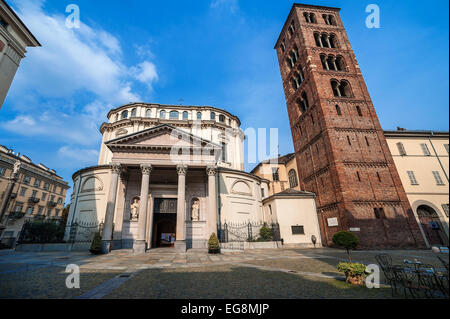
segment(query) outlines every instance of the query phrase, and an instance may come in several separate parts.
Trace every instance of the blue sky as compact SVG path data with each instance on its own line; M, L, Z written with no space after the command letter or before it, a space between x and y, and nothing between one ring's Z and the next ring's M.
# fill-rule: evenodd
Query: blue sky
M17 74L5 103L0 111L0 143L30 157L36 163L41 162L54 169L70 183L72 173L81 168L96 164L101 138L98 128L106 119L106 113L110 108L133 101L153 102L168 104L210 105L225 109L240 117L244 128L279 128L280 154L291 152L293 148L281 79L274 45L292 5L292 1L217 0L167 1L132 0L128 1L50 0L8 0L11 5L43 45L39 48L30 48ZM449 34L448 1L430 0L425 5L405 0L351 0L329 1L308 1L309 4L342 7L341 15L383 128L394 129L398 126L410 129L449 130ZM79 5L82 25L80 29L65 28L65 7L72 3ZM366 5L377 3L381 10L381 29L365 28ZM247 164L246 169L251 169L255 164Z

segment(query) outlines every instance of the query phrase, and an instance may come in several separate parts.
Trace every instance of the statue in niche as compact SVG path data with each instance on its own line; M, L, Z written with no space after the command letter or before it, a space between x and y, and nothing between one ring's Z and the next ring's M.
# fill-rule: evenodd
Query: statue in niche
M130 220L133 221L137 221L139 217L139 208L140 206L139 199L134 197L133 202L130 207L131 209Z
M196 199L193 201L191 215L192 221L198 221L200 220L199 211L199 201L200 200Z

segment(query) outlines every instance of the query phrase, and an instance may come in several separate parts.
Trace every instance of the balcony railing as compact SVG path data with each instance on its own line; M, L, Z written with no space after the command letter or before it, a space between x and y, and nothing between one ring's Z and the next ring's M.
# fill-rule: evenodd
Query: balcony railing
M50 207L56 207L57 205L57 203L53 201L49 201L47 205Z
M35 204L36 204L40 202L40 199L35 197L30 197L28 201L30 202L28 203Z

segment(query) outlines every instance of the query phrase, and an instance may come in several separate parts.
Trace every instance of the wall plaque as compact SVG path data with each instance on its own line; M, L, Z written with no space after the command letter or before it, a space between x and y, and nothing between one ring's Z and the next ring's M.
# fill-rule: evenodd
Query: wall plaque
M328 218L327 221L329 227L334 227L338 226L338 220L335 216L335 218Z

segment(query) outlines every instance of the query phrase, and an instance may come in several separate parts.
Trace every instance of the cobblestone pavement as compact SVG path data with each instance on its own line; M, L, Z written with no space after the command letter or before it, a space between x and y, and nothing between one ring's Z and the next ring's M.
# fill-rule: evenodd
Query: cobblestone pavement
M291 249L253 250L242 252L224 252L219 255L210 255L200 250L191 250L186 253L178 253L171 249L156 249L143 254L136 255L129 251L114 251L107 255L94 256L88 253L51 252L41 253L0 251L0 298L165 298L209 298L205 291L210 291L208 283L197 279L194 282L203 284L193 286L193 279L198 277L199 273L205 274L205 278L216 272L215 279L220 278L223 288L216 298L263 298L287 298L291 296L299 298L382 298L390 296L384 288L375 292L350 286L342 281L342 275L336 272L336 264L347 259L345 251L323 248L318 249ZM391 255L396 263L402 263L404 259L412 260L417 259L434 265L438 268L442 266L434 253L430 251L405 250L385 251ZM77 264L80 268L82 289L70 290L65 287L65 267L69 264ZM352 261L368 264L375 263L374 256L384 251L352 251ZM275 284L271 281L284 282L289 278L300 285L295 289L282 288L292 286ZM258 284L264 287L268 285L279 290L275 293L271 290L258 291ZM163 284L174 289L163 291ZM237 293L236 287L240 287L245 293Z

